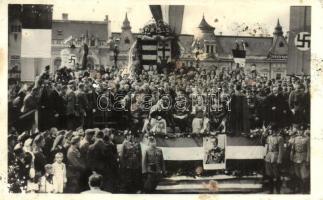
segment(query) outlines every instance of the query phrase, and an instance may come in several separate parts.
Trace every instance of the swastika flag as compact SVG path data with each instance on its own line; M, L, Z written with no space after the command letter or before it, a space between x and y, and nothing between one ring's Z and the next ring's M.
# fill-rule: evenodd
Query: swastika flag
M291 6L290 11L290 28L288 50L287 75L310 75L310 59L311 37L311 6Z

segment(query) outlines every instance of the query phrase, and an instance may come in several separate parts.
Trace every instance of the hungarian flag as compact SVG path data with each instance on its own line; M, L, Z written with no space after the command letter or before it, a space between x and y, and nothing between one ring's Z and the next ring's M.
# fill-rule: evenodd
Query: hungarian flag
M290 22L288 52L287 71L287 75L310 75L310 58L311 36L311 6L290 6Z
M236 48L238 49L234 49L232 50L233 58L234 62L240 66L238 67L243 67L245 66L246 56L246 52L243 47L243 49Z
M27 4L23 4L21 11L22 33L21 42L21 81L34 81L36 76L40 74L44 70L45 66L51 64L51 55L52 27L52 10L53 6L51 5Z

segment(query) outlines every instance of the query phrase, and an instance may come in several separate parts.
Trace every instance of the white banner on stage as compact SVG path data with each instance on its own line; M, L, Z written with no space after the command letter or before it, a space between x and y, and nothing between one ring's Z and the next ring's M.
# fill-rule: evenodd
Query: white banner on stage
M225 153L226 160L227 159L263 159L265 154L265 150L264 146L226 146Z
M52 34L52 30L50 29L22 29L21 51L21 57L30 58L51 58L51 50Z

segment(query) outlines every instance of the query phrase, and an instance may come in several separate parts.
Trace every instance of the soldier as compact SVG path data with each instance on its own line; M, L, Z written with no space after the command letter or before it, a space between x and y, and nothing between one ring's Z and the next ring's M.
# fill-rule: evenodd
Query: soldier
M308 193L309 191L309 173L310 151L310 142L309 137L308 137L304 135L302 130L297 130L296 137L291 140L291 148L290 157L294 167L294 170L296 178L296 186L301 193Z
M276 189L276 191L279 195L281 186L280 174L279 165L282 163L283 151L284 142L282 136L278 133L277 128L274 124L271 131L270 129L269 131L269 135L266 140L266 146L265 144L266 149L265 162L265 170L267 177L268 175L269 181L270 193L272 194L274 191L274 186Z
M135 193L140 191L142 183L141 180L141 171L142 173L141 164L141 158L142 160L141 149L140 144L136 141L135 141L134 137L131 132L126 130L125 133L125 139L123 143L122 144L120 155L120 168L122 176L123 176L122 181L123 188L124 192L129 193Z
M82 158L79 150L80 138L76 136L74 136L71 140L71 145L68 150L67 153L67 181L67 189L69 193L77 193L81 192L80 189L81 183L80 185L81 176L84 172L86 168L85 163Z
M161 177L165 172L165 165L163 157L163 154L161 149L156 147L156 142L155 138L151 137L150 137L148 142L149 148L146 150L144 159L144 163L143 168L147 175L144 185L144 192L147 193L153 193L155 190L159 182Z

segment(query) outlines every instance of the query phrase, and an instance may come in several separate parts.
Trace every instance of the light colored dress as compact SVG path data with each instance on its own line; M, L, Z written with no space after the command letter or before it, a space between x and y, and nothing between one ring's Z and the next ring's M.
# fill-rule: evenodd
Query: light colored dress
M64 163L59 163L55 162L52 164L53 170L53 183L55 190L56 193L63 193L64 185L67 181L66 174L66 167Z

